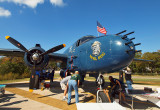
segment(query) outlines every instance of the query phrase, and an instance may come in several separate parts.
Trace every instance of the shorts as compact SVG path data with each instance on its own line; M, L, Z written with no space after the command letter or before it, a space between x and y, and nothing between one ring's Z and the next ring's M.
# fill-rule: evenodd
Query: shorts
M61 89L64 90L66 89L66 85L64 83L60 83Z

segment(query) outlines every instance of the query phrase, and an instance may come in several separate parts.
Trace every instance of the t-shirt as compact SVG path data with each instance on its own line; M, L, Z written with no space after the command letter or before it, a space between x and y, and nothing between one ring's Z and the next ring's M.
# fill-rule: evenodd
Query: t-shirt
M131 80L131 74L125 74L125 79L127 80Z
M121 86L124 91L125 87L125 86L123 82L115 78L113 78L113 80L114 84L117 84L115 85L119 87L119 84L115 82L118 80L119 81ZM113 85L113 84L111 85L112 87ZM115 89L117 89L116 87Z
M70 80L71 76L68 76L64 78L63 79L61 82L61 83L65 83L63 84L67 85L67 82Z
M127 80L131 80L131 71L124 70L125 74L125 79Z
M72 74L71 77L70 81L71 80L77 80L75 81L81 80L80 75L78 74Z
M115 82L118 80L122 86L123 82L115 78L113 78L114 85L115 84L119 85Z

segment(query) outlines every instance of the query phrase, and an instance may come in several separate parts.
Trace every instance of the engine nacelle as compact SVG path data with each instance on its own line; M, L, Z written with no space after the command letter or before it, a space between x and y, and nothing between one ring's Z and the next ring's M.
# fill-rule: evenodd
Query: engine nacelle
M49 56L47 55L40 55L46 51L40 47L34 47L28 50L30 51L27 53L25 53L24 60L27 66L31 67L31 69L34 65L34 61L36 60L35 64L36 70L40 70L44 67L47 66L47 65L49 61Z

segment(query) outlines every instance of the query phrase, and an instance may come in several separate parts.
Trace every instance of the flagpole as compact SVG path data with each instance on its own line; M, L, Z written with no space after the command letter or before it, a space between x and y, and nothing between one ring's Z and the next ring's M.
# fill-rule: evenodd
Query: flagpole
M97 33L99 38L99 33L97 28ZM98 25L98 20L97 22L97 27Z
M97 29L98 38L99 37L99 33Z

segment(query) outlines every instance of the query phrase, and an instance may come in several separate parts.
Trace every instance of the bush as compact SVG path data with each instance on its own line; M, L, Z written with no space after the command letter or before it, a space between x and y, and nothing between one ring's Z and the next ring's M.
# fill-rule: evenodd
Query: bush
M25 65L23 59L24 58L13 57L15 58L4 57L0 59L0 80L10 80L22 78L28 78L30 75L30 69L26 66Z
M20 75L16 73L10 73L12 72L5 74L4 75L0 74L0 80L12 80L16 79L29 78L30 77L30 73L24 73L21 75Z

